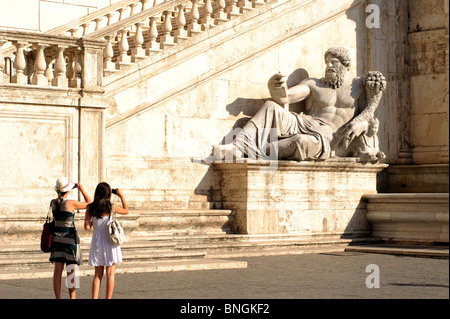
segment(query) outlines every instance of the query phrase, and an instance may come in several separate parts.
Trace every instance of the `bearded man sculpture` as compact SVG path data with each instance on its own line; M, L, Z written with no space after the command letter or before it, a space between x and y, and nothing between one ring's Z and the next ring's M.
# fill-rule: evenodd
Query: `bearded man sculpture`
M326 51L324 56L326 66L325 77L320 79L312 78L307 78L299 84L288 89L283 75L277 74L271 77L268 83L268 87L273 101L267 101L255 115L236 136L233 143L222 145L213 145L214 157L218 159L240 158L245 157L256 159L274 159L274 155L279 159L303 161L330 158L332 149L338 156L348 156L347 148L354 139L367 131L369 120L373 117L386 85L385 77L378 71L370 72L365 78L359 77L353 77L348 73L351 63L350 52L344 47L332 47ZM288 108L289 104L305 100L305 111L300 113L289 112Z

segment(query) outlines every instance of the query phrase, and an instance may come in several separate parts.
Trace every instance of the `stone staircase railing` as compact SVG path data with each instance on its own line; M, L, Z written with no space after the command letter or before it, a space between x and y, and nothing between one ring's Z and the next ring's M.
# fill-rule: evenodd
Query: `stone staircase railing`
M110 6L97 10L90 14L52 29L45 32L48 35L62 35L76 37L84 36L127 17L147 9L148 7L157 5L165 0L123 0ZM15 47L10 43L6 43L3 48L3 55L6 57L12 57L15 51Z
M156 53L241 14L272 0L177 0L167 1L156 5L159 0L155 0L152 7L148 8L148 1L141 0L140 13L135 9L139 1L123 1L97 13L77 22L73 22L55 29L48 33L68 33L72 36L5 30L0 29L0 84L34 85L39 87L80 88L101 91L103 77L120 69ZM7 55L2 48L5 44L14 46L14 57L3 58ZM112 12L120 12L116 22L113 21ZM124 17L123 12L130 7L128 17ZM83 33L80 38L78 34L82 28ZM108 17L106 25L101 24ZM92 21L97 22L94 28Z
M108 42L104 51L104 66L105 76L123 68L131 63L137 62L185 40L235 17L270 0L194 0L174 0L165 2L112 24L87 35L86 37L94 39L104 38Z
M102 64L102 51L105 45L105 40L100 40L53 35L31 32L4 30L0 29L0 84L32 85L37 87L78 88L86 88L98 90L101 86L103 73L96 66ZM15 48L15 59L9 59L9 66L3 56L1 47L6 43L12 43Z
M46 32L48 34L78 36L84 36L128 17L143 11L151 7L154 7L161 3L168 1L166 0L122 0L112 5L95 11L88 15L76 20L57 27Z

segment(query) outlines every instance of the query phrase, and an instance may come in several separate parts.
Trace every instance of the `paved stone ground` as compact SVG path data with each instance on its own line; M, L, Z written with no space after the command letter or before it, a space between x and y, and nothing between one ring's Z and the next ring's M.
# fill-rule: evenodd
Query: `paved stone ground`
M369 299L416 298L434 299L449 298L449 261L445 259L406 257L400 257L389 255L348 252L318 254L239 258L248 262L248 269L166 272L141 273L133 274L117 274L114 298L119 299L301 299L307 298L318 299ZM52 279L27 279L23 280L0 280L0 299L53 299ZM376 273L366 271L366 266L373 264L379 267L380 288L366 288L366 278ZM90 298L92 277L81 277L80 287L77 291L77 298L86 299ZM62 296L67 299L67 293L63 283ZM100 297L104 296L105 285L103 282Z

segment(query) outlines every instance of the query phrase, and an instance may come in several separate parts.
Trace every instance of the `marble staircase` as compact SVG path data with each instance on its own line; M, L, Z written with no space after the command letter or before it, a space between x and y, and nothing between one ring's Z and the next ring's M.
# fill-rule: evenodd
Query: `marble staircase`
M356 242L367 242L366 238L343 238L338 234L313 234L308 232L286 235L256 235L234 234L229 231L229 223L233 217L233 212L226 210L206 210L202 211L175 211L133 212L129 215L119 217L129 238L122 246L123 262L117 269L117 273L194 270L244 268L248 265L242 258L253 256L268 256L273 255L319 253L342 251L348 246ZM29 218L26 229L29 234L25 235L23 223L3 220L1 224L4 229L0 246L0 279L50 278L54 269L48 260L49 254L41 252L39 246L39 236L44 218ZM93 275L93 268L87 265L91 234L82 228L83 218L81 213L76 219L76 225L81 239L84 264L80 268L80 275ZM19 233L18 227L22 227L20 239L14 235Z
M214 235L188 235L184 236L171 234L157 235L149 233L145 236L131 239L122 245L123 263L117 267L117 273L193 270L247 268L247 262L241 259L247 257L292 254L324 253L342 251L354 240L348 239L342 239L337 236L311 236L307 234L294 236L254 235L236 235L232 234ZM0 279L17 279L48 278L52 276L53 267L48 260L49 254L40 252L37 242L26 244L20 244L0 245ZM86 265L89 252L89 241L82 239L83 264L80 268L80 275L93 275L93 267Z

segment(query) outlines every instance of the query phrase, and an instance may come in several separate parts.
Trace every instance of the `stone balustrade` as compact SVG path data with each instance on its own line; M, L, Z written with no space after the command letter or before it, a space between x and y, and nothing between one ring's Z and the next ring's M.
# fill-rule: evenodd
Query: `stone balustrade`
M121 69L126 66L139 61L222 23L271 0L129 0L120 2L86 19L63 26L50 32L55 33L59 32L65 35L56 35L27 32L0 30L0 84L9 83L23 85L50 86L62 88L88 88L93 89L101 87L103 76ZM10 56L11 65L6 65L3 55ZM3 50L4 44L7 48L12 43L12 49ZM114 18L114 12L118 13L118 17ZM9 51L15 52L12 58Z
M107 43L104 52L104 67L105 75L117 71L130 64L150 56L196 35L249 10L270 1L271 0L173 0L163 2L129 16L86 35L85 38L96 39L105 39Z
M143 11L156 6L161 3L167 2L169 0L122 0L110 6L98 10L86 16L55 28L46 33L51 34L77 36L85 36L102 28Z
M74 88L81 88L97 90L101 87L103 74L97 66L102 64L102 52L106 41L43 34L31 32L0 30L0 84L32 85L41 87ZM15 49L8 71L2 51L2 46L10 42Z

